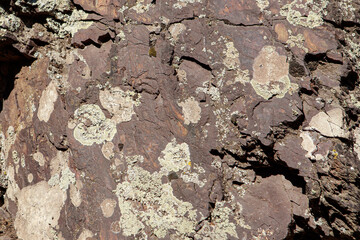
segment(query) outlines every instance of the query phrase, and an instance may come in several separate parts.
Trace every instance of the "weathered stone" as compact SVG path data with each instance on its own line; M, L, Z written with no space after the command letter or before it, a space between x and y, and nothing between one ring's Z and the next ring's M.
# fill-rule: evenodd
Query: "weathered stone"
M18 0L0 3L0 170L0 204L0 238L41 239L276 239L359 239L359 177L360 136L358 114L360 109L359 74L359 7L356 1L312 0L221 0L217 1L191 0L26 1Z

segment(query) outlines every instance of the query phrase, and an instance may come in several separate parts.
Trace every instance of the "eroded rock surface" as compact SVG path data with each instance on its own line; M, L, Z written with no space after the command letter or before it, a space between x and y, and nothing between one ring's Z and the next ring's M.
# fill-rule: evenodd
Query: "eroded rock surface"
M0 239L73 239L78 240L101 239L244 239L360 239L360 131L359 124L360 104L359 76L360 72L360 2L347 0L218 0L176 0L42 1L5 0L0 3L0 97L2 101L0 116L0 187L4 202L0 212Z

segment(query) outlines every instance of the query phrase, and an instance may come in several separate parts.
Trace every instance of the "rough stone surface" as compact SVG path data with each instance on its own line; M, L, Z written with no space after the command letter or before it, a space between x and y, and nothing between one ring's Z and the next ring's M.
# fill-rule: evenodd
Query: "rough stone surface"
M360 239L360 92L359 88L360 60L360 2L356 0L156 0L60 0L8 0L0 2L0 239L48 240L183 239L209 240L312 239Z

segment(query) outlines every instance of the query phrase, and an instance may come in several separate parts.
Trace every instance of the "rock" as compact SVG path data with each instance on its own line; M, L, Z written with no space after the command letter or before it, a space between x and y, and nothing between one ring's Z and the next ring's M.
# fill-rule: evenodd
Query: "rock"
M206 239L360 239L359 218L360 140L359 117L360 110L359 67L359 5L354 1L254 0L250 1L230 0L209 1L199 0L185 0L31 1L15 0L2 3L0 9L0 190L0 238L7 239Z

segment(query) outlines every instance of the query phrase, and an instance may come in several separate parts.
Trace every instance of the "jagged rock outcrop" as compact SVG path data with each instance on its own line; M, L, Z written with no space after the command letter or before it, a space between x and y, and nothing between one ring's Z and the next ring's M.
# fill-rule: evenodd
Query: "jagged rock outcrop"
M6 0L0 3L0 96L2 103L0 118L1 175L0 182L4 203L0 211L0 239L43 239L258 239L360 239L360 130L359 126L360 102L359 78L360 68L360 2L347 0L155 0L129 0L87 1L79 0L43 1Z

